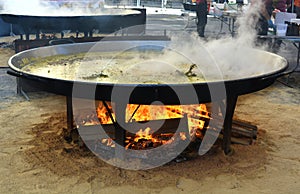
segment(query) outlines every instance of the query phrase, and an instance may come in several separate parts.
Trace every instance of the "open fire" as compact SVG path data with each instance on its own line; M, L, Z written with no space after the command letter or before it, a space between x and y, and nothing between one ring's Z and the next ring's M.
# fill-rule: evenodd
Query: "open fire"
M151 124L147 127L138 129L136 133L126 132L125 148L137 150L155 148L166 144L170 144L176 140L180 140L184 141L187 140L191 141L197 138L202 139L205 131L211 118L211 116L205 104L191 105L170 105L166 106L160 105L146 105L128 104L125 113L125 118L129 128L133 126L137 123L145 123L149 121L156 122L165 121L158 130L156 126L151 126ZM81 127L96 126L101 124L108 134L113 133L113 124L116 118L113 110L115 105L112 102L97 102L96 115L92 114L85 115L80 118L76 118L77 123L79 123L77 127ZM109 138L101 139L101 143L109 147L115 147L114 141L114 134ZM176 133L178 121L183 118L187 120L187 129L181 129L180 133Z

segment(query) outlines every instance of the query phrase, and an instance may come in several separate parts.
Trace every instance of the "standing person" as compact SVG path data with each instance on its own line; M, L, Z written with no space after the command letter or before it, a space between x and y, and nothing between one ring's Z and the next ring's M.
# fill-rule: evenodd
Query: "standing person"
M268 30L270 26L269 24L273 11L273 4L272 0L255 0L255 1L259 6L258 23L257 21L256 27L257 35L268 35ZM259 45L263 44L264 45L268 45L269 51L272 52L276 53L278 50L282 41L283 40L277 40L274 44L270 39L264 38L258 38L257 40L257 44Z
M296 13L298 19L299 17L300 19L300 0L294 0L294 13Z
M205 25L206 27L207 21L208 8L207 5L207 0L196 0L196 5L197 23L197 31L200 37L204 37Z
M286 12L289 8L291 5L291 0L273 0L273 6L275 10L273 11L277 12L279 11L282 12Z
M271 18L273 10L273 5L272 0L261 0L262 5L259 11L259 16L258 21L256 26L257 34L260 35L267 35L269 26L269 21Z

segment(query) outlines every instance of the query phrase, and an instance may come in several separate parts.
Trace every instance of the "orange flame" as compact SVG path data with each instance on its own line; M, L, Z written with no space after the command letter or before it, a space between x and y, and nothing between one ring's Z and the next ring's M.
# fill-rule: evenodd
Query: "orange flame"
M141 139L149 140L153 140L155 143L156 139L153 139L152 134L150 134L150 130L152 130L148 127L144 130L141 129L136 133L136 137L134 139L135 142L137 142Z
M137 121L145 121L163 119L167 119L182 118L184 114L187 114L189 130L191 136L195 135L196 130L201 130L204 128L205 122L203 118L209 119L210 117L209 112L208 112L205 104L193 105L170 105L166 106L158 105L144 105L128 104L126 112L126 117L125 117L128 122Z
M201 130L203 129L206 122L210 119L210 115L205 104L189 105L146 105L128 104L126 109L125 116L126 122L136 122L154 120L169 119L182 118L185 113L187 115L189 131L189 137L195 137L201 138L202 136ZM84 125L111 124L113 123L111 117L115 120L115 115L112 108L114 104L106 102L112 114L111 116L102 102L99 102L96 111L98 115L90 115L81 123ZM148 127L145 130L141 129L136 133L135 137L126 137L125 143L127 143L126 149L132 146L133 142L146 141L150 141L154 143L161 144L166 144L171 143L174 139L173 135L166 135L171 138L167 140L164 140L152 136L151 129L152 128ZM108 145L106 146L114 147L112 139L103 139L102 143ZM183 140L187 140L187 134L183 132L179 132L179 138Z

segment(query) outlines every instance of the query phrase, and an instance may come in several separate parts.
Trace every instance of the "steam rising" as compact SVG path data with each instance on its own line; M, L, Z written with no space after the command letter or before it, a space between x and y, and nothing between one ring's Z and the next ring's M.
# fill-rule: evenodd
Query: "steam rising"
M197 33L184 32L171 34L171 43L167 45L163 52L149 59L144 57L143 54L137 54L134 59L122 63L126 68L123 75L118 76L119 81L124 82L129 79L135 78L139 81L157 80L158 82L167 83L186 82L186 80L194 81L198 82L202 77L204 81L215 81L240 79L260 76L273 73L285 67L287 63L285 59L277 55L263 51L268 46L262 46L258 47L256 43L257 37L256 24L260 16L262 2L257 1L255 5L251 5L245 13L245 14L238 18L238 32L236 37L227 36L220 39L213 39L208 41L204 41L198 37ZM183 77L193 63L197 68L193 69L193 73L197 75L199 79L195 80L191 78ZM100 71L105 71L105 68L112 68L113 64L108 64ZM159 26L150 28L159 29ZM182 74L173 73L178 71ZM118 64L114 67L117 68Z
M172 52L166 51L155 59L151 65L146 65L134 64L135 68L135 72L148 72L149 76L157 73L159 68L161 74L159 74L162 78L166 71L171 73L170 64L173 64L173 69L179 69L184 74L188 69L185 64L196 64L197 67L193 71L197 76L202 77L207 81L213 81L230 80L248 78L262 75L272 73L284 67L286 64L284 59L271 53L267 53L258 49L254 49L253 44L249 44L250 42L245 41L240 37L237 39L230 39L232 38L217 40L213 40L206 43L196 37L197 35L191 40L185 36L180 37L177 35L173 40L169 47ZM168 82L165 80L172 80L173 78L166 77L163 81ZM184 81L177 77L178 82ZM159 64L159 66L155 65L152 64ZM246 37L251 37L250 35Z
M60 16L66 16L89 15L108 15L121 14L125 14L129 12L135 12L132 10L124 10L120 11L120 9L105 9L104 4L104 0L97 0L75 1L63 1L29 0L24 1L20 0L0 0L0 11L3 13L13 14L18 15L51 16L55 15Z
M251 4L250 7L248 5L248 9L244 12L242 16L237 18L238 32L237 30L238 34L236 41L239 46L245 46L252 47L256 46L254 45L256 38L256 25L260 16L261 9L264 6L261 0L256 0L255 3Z
M258 1L249 7L241 17L238 17L238 32L236 37L227 36L220 39L214 39L207 41L200 39L196 33L192 34L187 32L177 33L171 36L172 41L168 48L171 52L165 51L163 55L157 56L151 63L161 64L159 66L143 65L135 65L135 72L139 71L152 73L157 72L156 68L160 68L160 72L168 71L171 67L162 64L176 64L174 68L178 68L181 64L196 64L197 68L193 71L198 75L202 76L207 80L225 80L247 78L270 73L285 67L286 63L285 59L279 56L258 50L265 50L269 47L266 45L257 46L257 32L256 25L260 16L260 13L263 5L261 1Z
M285 59L270 53L261 52L257 52L253 49L264 50L268 49L268 44L257 46L257 31L256 27L263 5L262 1L256 1L255 4L250 5L240 18L239 16L237 22L238 29L236 37L224 37L220 39L213 39L206 42L199 38L196 33L192 35L183 32L180 37L178 33L172 37L173 41L171 45L172 49L183 55L193 63L198 66L197 73L203 75L208 80L213 80L220 79L222 75L224 80L233 79L237 79L262 75L284 67L286 63ZM181 56L177 57L173 54L166 54L161 60L165 61L170 64L184 63Z

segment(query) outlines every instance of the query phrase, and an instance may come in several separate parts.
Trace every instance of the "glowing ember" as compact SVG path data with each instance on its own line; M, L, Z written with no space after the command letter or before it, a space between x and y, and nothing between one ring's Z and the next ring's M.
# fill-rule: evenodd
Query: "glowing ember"
M132 141L132 139L131 137L127 137L127 142L126 140L127 145L126 145L125 149L146 149L159 147L161 145L168 144L172 143L175 139L173 135L174 134L163 134L157 135L154 137L151 131L151 128L148 127L144 130L140 129L136 134ZM187 139L183 131L182 134L179 136L183 137L180 139L184 140Z
M104 144L105 144L110 147L115 147L115 144L114 144L112 139L110 138L106 139L102 139L101 143Z
M135 142L137 142L141 139L149 140L153 140L152 139L152 134L149 133L151 129L148 127L143 131L141 128L137 133L136 136L134 139ZM154 143L155 141L155 139L153 139Z
M187 138L185 133L184 132L180 132L180 136L182 140L186 140Z

